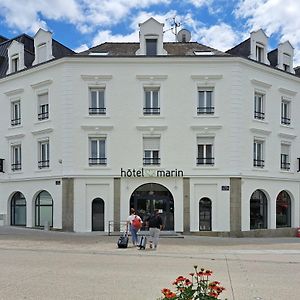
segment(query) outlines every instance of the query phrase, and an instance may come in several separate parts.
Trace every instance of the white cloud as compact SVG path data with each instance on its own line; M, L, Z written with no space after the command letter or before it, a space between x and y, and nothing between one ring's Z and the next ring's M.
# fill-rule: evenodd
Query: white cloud
M106 31L101 31L97 33L97 35L93 38L92 45L93 46L95 46L105 42L137 42L138 40L138 33L137 31L127 35L123 35L117 34L116 35L112 34L112 32L108 30L104 30Z
M89 49L88 45L87 44L83 44L78 47L79 48L73 49L73 51L78 52L76 53L82 52Z
M236 17L247 19L247 26L250 31L259 29L260 28L264 29L267 35L270 36L275 33L280 35L280 41L284 41L289 40L295 48L295 55L296 63L300 64L300 20L299 16L300 6L300 1L296 0L241 0L235 12Z
M199 41L205 45L223 51L227 50L231 48L236 45L239 39L239 34L232 29L232 27L227 24L223 23L220 24L205 28L199 28L199 31L196 33Z

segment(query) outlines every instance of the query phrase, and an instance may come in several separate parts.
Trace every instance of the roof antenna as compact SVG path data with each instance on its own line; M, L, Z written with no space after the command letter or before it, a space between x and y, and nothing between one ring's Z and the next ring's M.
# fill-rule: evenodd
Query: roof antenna
M164 33L170 30L172 30L172 32L175 36L175 42L179 41L178 40L177 35L177 28L181 26L180 22L177 22L176 19L176 14L173 18L169 18L165 20L168 21L172 20L171 21L171 28L168 29L164 31Z

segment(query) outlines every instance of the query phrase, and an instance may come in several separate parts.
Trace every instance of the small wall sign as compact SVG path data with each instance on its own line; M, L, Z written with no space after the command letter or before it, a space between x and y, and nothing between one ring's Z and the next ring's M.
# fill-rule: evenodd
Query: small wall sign
M230 187L228 186L221 186L221 190L224 191L229 191Z

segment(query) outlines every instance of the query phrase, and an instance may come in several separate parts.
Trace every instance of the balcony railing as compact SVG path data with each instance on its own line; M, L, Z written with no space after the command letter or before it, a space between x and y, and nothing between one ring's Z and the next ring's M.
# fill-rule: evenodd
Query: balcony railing
M254 117L255 119L264 120L265 118L265 113L260 111L254 111Z
M106 108L102 107L104 108L94 107L89 107L89 115L105 115L106 113Z
M158 107L144 107L143 109L144 115L159 115L160 113L160 108Z
M265 161L263 160L254 159L253 162L253 166L255 167L259 167L263 168L264 166Z
M208 106L204 106L206 107L197 107L197 114L214 114L214 107L210 106L212 107Z
M290 170L290 162L289 162L282 160L281 161L281 169L284 170Z
M210 165L210 166L214 165L214 158L210 157L212 158L202 157L198 157L197 160L197 165Z
M11 119L11 126L14 126L22 124L21 123L21 118L17 118L15 119Z
M48 112L43 112L38 114L38 120L44 120L49 118L49 112L47 111Z
M41 169L45 168L49 168L49 160L40 160L42 161L38 161L38 168Z
M21 163L13 163L15 164L11 164L11 170L13 171L17 171L22 169L22 167Z
M94 158L89 158L89 164L90 166L97 165L106 165L107 163L107 158L102 158L104 157L98 158L92 157Z
M4 159L0 159L0 172L4 173Z
M159 165L160 163L160 158L143 158L143 164L146 165Z
M281 117L281 124L286 125L290 125L291 123L291 122L290 118L285 117Z

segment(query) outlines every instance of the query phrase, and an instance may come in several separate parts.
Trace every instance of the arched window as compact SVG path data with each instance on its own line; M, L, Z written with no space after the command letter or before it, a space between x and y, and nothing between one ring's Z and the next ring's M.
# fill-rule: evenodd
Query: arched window
M289 227L291 227L291 199L289 195L286 191L281 191L278 195L276 201L276 228Z
M210 199L208 198L201 198L199 202L199 231L211 231L212 229L212 203Z
M47 222L51 228L53 225L53 200L50 194L46 191L42 191L37 195L35 203L35 226L39 227L43 227Z
M164 230L174 230L174 202L173 197L171 193L167 188L162 185L154 183L148 183L138 187L132 194L130 200L130 207L133 207L137 213L144 221L153 213L155 209L158 209L163 221L164 226Z
M250 229L266 229L267 227L267 198L264 192L260 190L256 190L251 196L250 201Z
M18 226L26 226L26 200L24 196L21 192L16 192L13 196L11 200L11 225Z
M103 200L101 198L97 198L92 201L92 231L104 231L105 226L104 225L104 209L105 205Z

